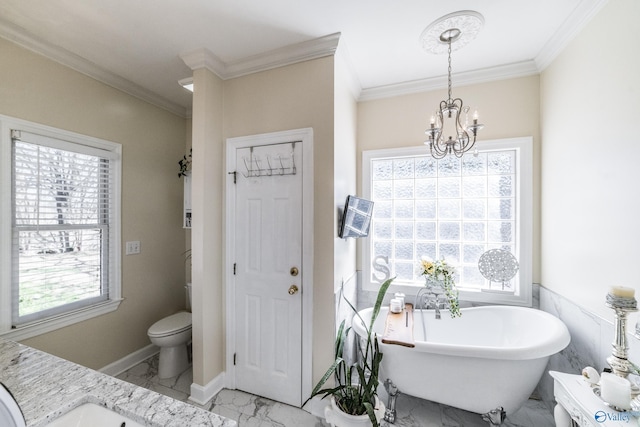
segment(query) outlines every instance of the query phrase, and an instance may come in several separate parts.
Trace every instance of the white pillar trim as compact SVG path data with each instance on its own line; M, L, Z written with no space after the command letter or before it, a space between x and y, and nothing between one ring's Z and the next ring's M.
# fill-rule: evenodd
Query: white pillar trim
M195 70L205 68L221 78L224 74L226 65L215 55L205 48L198 49L180 54L180 57L191 70Z

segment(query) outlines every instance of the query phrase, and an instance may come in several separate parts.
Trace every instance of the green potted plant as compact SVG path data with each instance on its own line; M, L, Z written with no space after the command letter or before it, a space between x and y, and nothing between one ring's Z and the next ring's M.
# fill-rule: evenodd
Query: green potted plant
M325 413L328 422L337 427L358 426L369 426L378 427L381 419L384 414L384 406L377 396L378 378L379 368L383 355L380 349L373 326L378 315L386 292L393 279L389 279L381 285L368 327L364 324L367 336L360 339L360 345L355 346L360 356L361 362L350 365L343 359L342 354L345 341L352 328L345 329L344 319L339 328L335 344L335 360L314 388L306 403L315 396L320 395L324 398L331 395L331 406L326 408ZM335 377L335 386L322 388L331 377ZM364 323L351 303L347 302L361 322Z
M184 155L182 159L179 162L180 169L178 177L186 176L189 172L190 173L192 165L192 149L190 149L188 155Z

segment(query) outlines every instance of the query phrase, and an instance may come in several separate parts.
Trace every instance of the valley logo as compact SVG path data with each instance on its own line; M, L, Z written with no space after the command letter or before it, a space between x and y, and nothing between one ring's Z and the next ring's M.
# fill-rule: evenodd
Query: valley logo
M602 411L598 411L594 413L594 418L596 422L603 424L609 421L613 421L624 422L628 423L631 421L631 417L636 416L640 416L640 412L636 411L626 412L616 412L614 413Z

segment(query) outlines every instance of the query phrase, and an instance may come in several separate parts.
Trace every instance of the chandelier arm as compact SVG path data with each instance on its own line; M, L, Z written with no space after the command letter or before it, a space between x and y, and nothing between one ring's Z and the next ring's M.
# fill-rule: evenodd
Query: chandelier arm
M438 143L437 140L432 140L434 141L430 141L430 148L433 152L434 151L439 154L442 153L446 154L447 153L446 146L444 146Z
M463 132L458 140L458 147L459 145L458 151L466 151L470 140L470 138L467 132L463 130Z
M439 109L436 113L436 123L439 123L440 125L437 129L437 134L435 138L435 143L436 141L437 145L442 145L443 143L442 137L444 128L443 103L446 106L445 100L440 103L440 107Z
M434 135L430 139L430 152L434 158L443 158L448 153L446 145L441 142L442 138L442 134L441 129L435 129Z
M452 102L457 107L455 120L456 136L462 147L469 139L469 136L467 132L465 127L460 122L461 117L461 113L465 110L464 104L461 98L457 98Z
M431 143L430 146L430 150L432 157L436 159L440 159L444 158L447 154L447 151L440 151L436 148L434 148L434 145L436 144Z
M474 135L473 139L469 138L467 140L464 145L463 144L459 150L456 150L460 152L460 157L466 152L467 152L472 149L475 144L476 140L476 138Z
M464 151L458 150L456 151L454 151L453 154L454 154L456 158L462 158L465 153Z
M430 144L430 151L433 157L438 158L444 157L443 156L447 153L444 153L436 148L438 147L433 144Z

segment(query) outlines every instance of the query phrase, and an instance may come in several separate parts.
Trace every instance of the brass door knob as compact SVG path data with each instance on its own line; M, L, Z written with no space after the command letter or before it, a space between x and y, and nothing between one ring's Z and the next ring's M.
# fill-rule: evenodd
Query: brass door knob
M288 292L291 295L293 295L297 293L299 289L295 284L289 287Z

